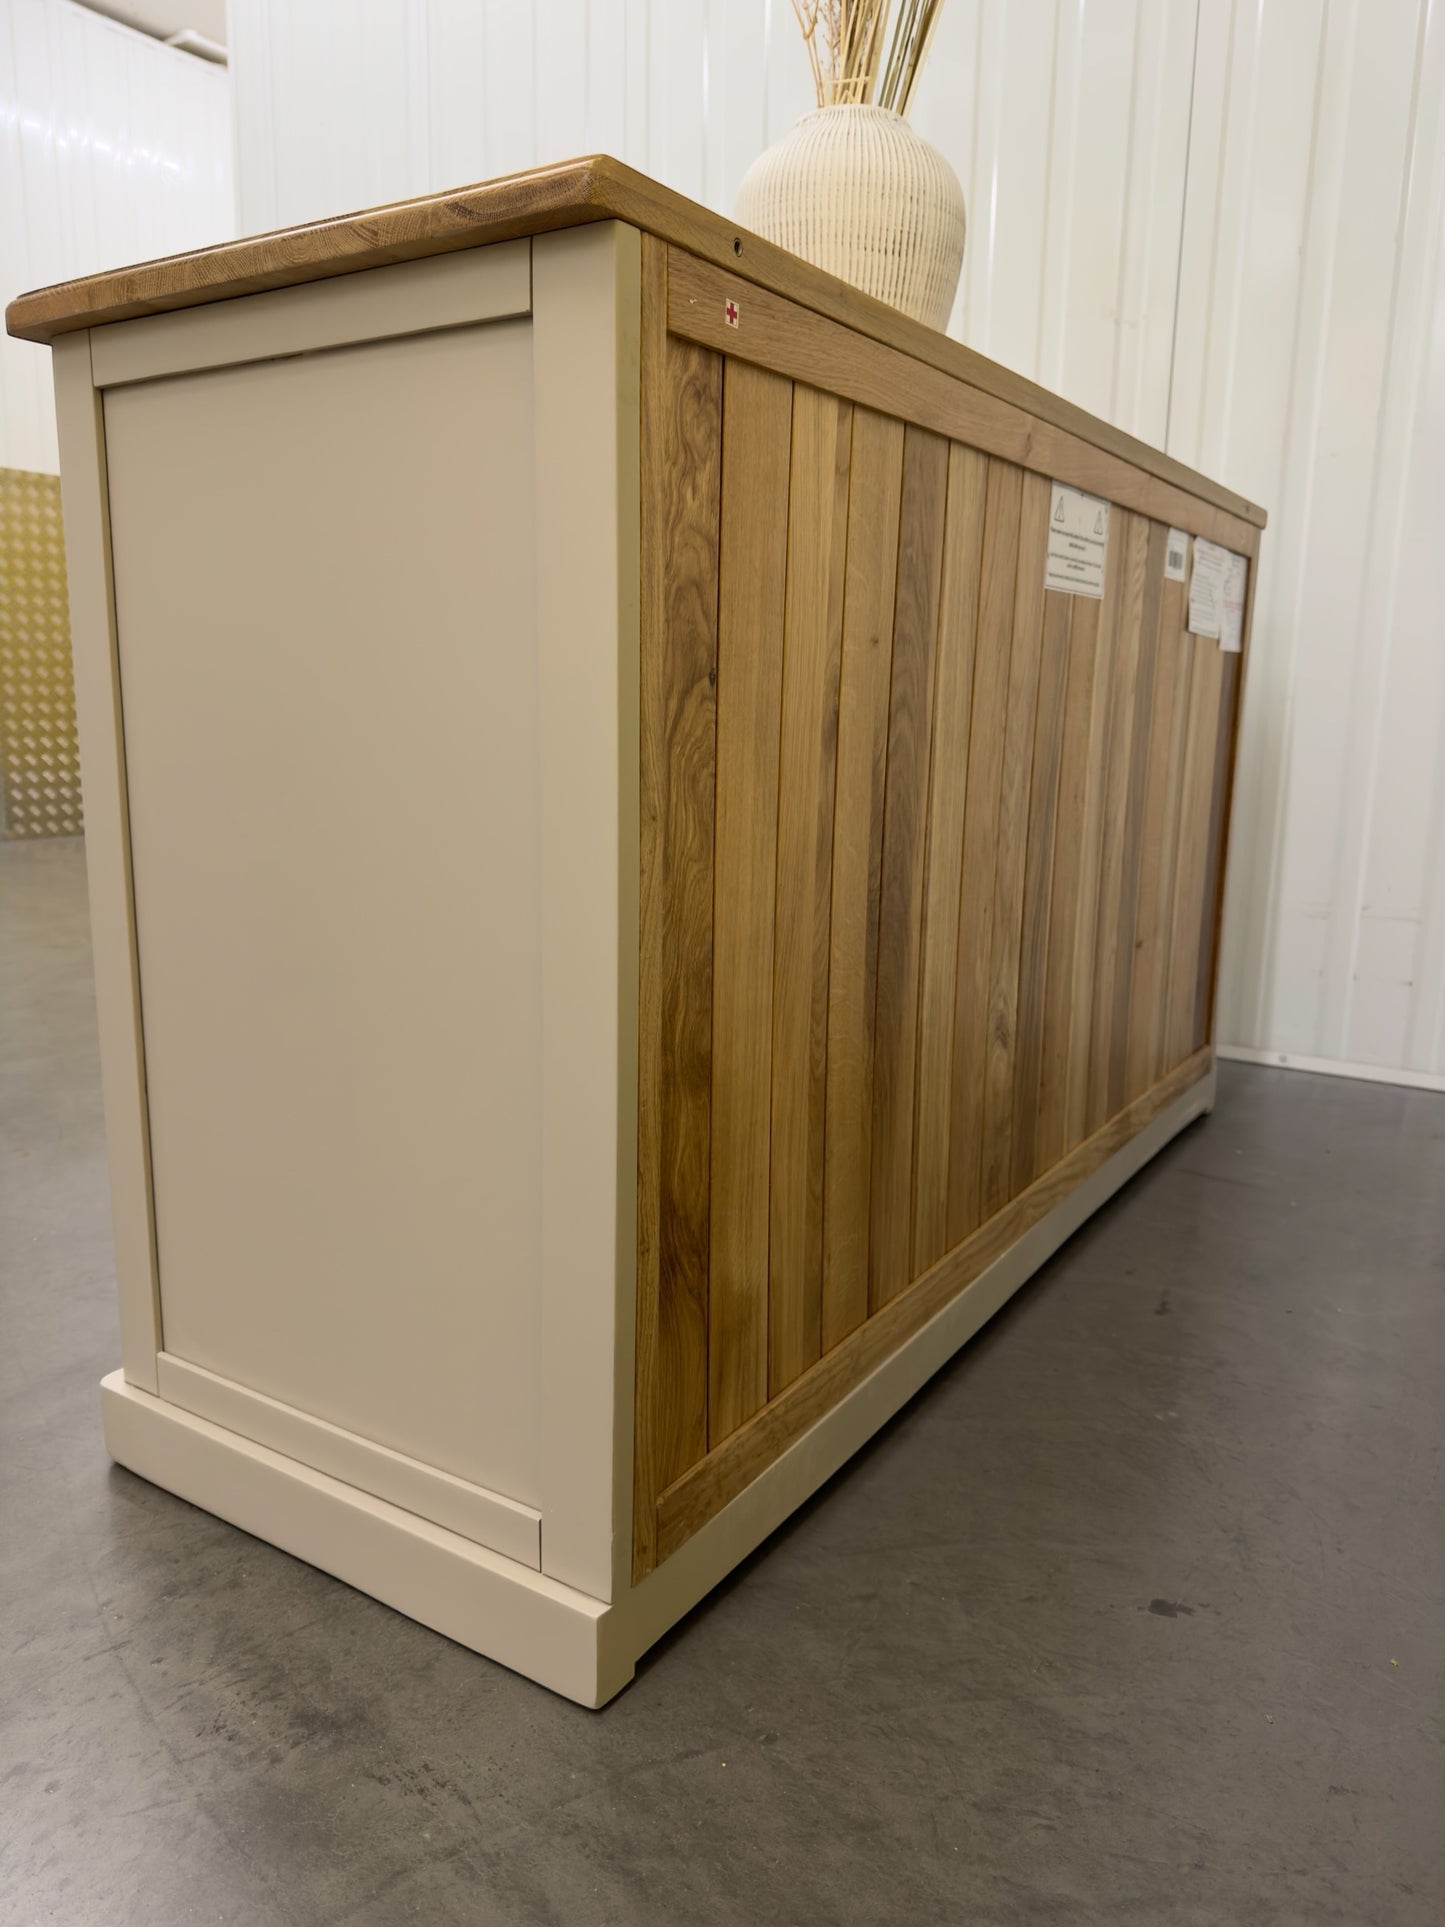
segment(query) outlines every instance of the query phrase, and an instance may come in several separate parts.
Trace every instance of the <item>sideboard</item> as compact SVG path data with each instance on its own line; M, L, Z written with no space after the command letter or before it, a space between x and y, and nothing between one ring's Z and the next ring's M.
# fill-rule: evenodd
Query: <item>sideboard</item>
M1244 652L1190 629L1191 548L1204 541L1241 559L1244 644L1263 512L1165 455L600 156L38 291L10 304L9 331L53 349L123 1357L101 1401L110 1454L147 1478L587 1705L614 1695L644 1651L831 1474L1141 1165L1211 1104L1218 935Z

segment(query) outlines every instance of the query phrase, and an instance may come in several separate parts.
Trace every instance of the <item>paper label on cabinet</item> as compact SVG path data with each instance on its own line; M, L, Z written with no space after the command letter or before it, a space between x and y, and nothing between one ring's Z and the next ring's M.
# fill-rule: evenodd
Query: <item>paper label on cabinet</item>
M1237 653L1242 651L1243 618L1248 566L1246 557L1228 551L1224 586L1223 613L1220 642L1223 650Z
M1097 598L1102 597L1105 556L1107 551L1109 503L1055 481L1052 487L1045 579L1045 589Z
M1228 561L1228 550L1201 538L1196 538L1193 545L1193 567L1190 575L1188 628L1193 634L1218 640L1222 629L1224 577Z
M1187 578L1187 566L1189 537L1186 531L1172 528L1168 531L1165 564L1165 580L1184 582Z
M1242 647L1243 606L1248 567L1246 558L1201 538L1194 539L1189 595L1189 628L1194 634L1218 640L1224 650L1238 652Z

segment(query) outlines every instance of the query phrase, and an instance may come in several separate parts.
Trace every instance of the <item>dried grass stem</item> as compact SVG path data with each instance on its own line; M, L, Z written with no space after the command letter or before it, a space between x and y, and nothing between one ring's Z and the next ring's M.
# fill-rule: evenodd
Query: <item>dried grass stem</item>
M811 68L818 106L875 103L906 115L944 0L900 0L884 57L888 17L894 0L792 0Z

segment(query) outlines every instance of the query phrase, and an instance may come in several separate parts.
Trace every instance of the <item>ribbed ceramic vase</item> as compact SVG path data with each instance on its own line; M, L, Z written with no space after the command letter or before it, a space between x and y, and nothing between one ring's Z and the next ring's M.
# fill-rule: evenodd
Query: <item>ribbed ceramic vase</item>
M821 108L804 116L748 169L739 191L736 213L741 224L934 328L946 326L961 270L965 241L965 203L960 183L945 158L895 112L875 105L842 104Z

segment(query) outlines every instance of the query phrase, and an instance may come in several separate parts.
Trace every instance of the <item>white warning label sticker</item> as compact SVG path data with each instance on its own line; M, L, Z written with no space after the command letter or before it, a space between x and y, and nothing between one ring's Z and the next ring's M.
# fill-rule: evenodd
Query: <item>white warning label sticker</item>
M1105 558L1107 550L1109 507L1108 502L1054 481L1052 488L1045 579L1046 589L1097 598L1102 596Z

